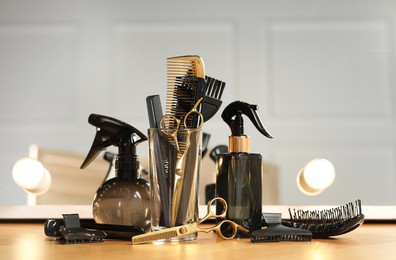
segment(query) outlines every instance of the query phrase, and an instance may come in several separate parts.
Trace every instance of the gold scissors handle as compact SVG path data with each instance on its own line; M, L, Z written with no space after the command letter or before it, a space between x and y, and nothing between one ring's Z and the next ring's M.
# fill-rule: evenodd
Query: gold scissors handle
M132 237L132 244L137 244L151 242L156 240L165 239L176 237L184 236L198 232L203 232L207 233L213 231L219 236L224 239L228 240L234 238L239 230L249 235L249 230L230 220L224 220L212 227L204 228L200 228L199 225L206 220L211 217L216 217L223 218L226 216L227 206L226 202L223 198L217 197L208 202L208 212L205 217L194 223L168 228L163 230L135 236ZM212 210L212 204L216 201L220 201L223 205L223 210L221 214L215 214ZM231 228L231 233L224 234L222 230Z
M220 197L216 197L208 202L207 209L207 214L202 218L197 221L197 226L198 232L206 232L213 231L219 236L224 239L230 239L234 238L239 230L248 234L249 234L249 230L245 228L230 220L224 220L212 227L204 228L199 228L198 225L210 218L225 218L228 208L227 203L224 199ZM212 205L218 201L222 203L222 212L219 214L214 213L212 209ZM222 232L226 229L228 230L231 229L231 234L229 231L226 235Z
M226 213L228 208L227 203L223 198L219 197L215 197L208 202L207 207L207 213L203 218L199 219L197 223L200 224L210 218L224 218L226 217ZM222 202L223 210L220 214L215 214L217 213L213 212L212 207L216 201Z
M179 158L182 154L179 145L179 144L177 136L179 127L181 122L180 121L180 120L173 115L169 114L166 114L161 118L160 123L160 130L166 135L171 138L174 143L175 144L178 156ZM174 129L166 129L165 127L166 121L164 120L174 121L176 124L176 128Z
M199 126L197 128L201 129L204 122L204 119L202 114L198 111L198 107L203 100L203 97L201 97L196 103L190 111L185 115L183 124L187 129L187 119L191 116L195 114L197 114L199 117Z
M224 220L219 223L213 227L205 228L201 228L197 227L197 232L203 232L207 233L211 231L214 231L217 235L226 240L229 240L234 238L237 234L238 230L240 230L245 233L249 235L249 230L245 228L230 220ZM224 233L223 233L225 229L231 229L231 233L225 235Z

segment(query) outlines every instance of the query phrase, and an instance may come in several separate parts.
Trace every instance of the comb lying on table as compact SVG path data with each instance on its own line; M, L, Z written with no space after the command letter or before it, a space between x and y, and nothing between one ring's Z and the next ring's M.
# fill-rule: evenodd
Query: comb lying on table
M281 220L281 213L262 213L264 220L268 227L266 228L257 230L252 232L251 242L255 243L256 242L270 242L291 241L312 241L312 234L310 231L298 228L289 227L282 225Z

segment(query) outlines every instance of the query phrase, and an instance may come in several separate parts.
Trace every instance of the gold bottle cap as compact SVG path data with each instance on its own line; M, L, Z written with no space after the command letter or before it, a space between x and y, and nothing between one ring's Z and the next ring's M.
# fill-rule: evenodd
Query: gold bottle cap
M229 152L232 153L249 153L250 151L250 137L246 135L242 135L244 136L229 136Z

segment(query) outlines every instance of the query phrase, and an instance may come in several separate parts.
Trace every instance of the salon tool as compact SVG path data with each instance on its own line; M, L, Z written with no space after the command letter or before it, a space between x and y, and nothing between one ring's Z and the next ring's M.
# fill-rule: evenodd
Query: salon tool
M44 225L44 231L47 236L52 237L56 237L60 243L66 244L89 243L98 242L102 242L106 235L104 231L100 230L96 230L88 229L81 227L79 215L77 214L63 214L63 221L47 220Z
M298 228L289 227L282 225L281 220L281 213L262 213L262 216L267 226L266 228L253 231L251 235L251 242L255 243L258 242L270 242L291 241L312 241L312 234L310 231Z
M365 217L362 213L361 204L361 200L356 200L354 203L350 202L345 205L330 209L326 209L318 211L302 210L293 210L289 209L290 218L290 222L284 222L284 224L290 226L308 230L312 232L314 238L327 238L344 234L352 231L359 227L363 224Z
M196 55L189 55L187 56L180 56L167 58L167 90L166 109L166 113L174 116L180 120L183 121L188 112L192 109L199 99L203 97L205 93L206 84L205 79L205 71L203 59ZM186 121L187 128L195 128L200 124L198 115L195 115ZM171 122L165 121L167 128L175 128L168 124L174 123L173 119ZM201 103L197 109L201 111Z
M225 218L227 210L227 204L225 200L219 197L213 199L208 203L207 210L207 214L203 218L198 220L197 222L165 229L164 230L152 232L147 234L139 235L132 237L132 244L138 244L152 242L158 240L171 239L169 238L184 236L198 232L203 232L207 233L213 230L217 235L226 240L234 238L238 230L248 233L248 230L232 221L226 219L222 221L214 226L206 228L200 228L199 225L207 220L211 218ZM211 206L217 201L221 202L223 210L220 214L216 214L212 211ZM230 229L232 232L226 234L222 232L226 229Z
M179 209L180 205L186 205L193 204L189 202L191 195L184 194L187 196L182 196L182 189L187 190L191 192L192 185L193 185L191 176L185 173L186 164L187 160L187 155L190 144L190 138L191 132L187 130L187 123L190 117L198 114L200 125L196 128L200 129L203 124L203 118L201 113L197 109L201 102L202 102L203 98L200 98L190 111L184 116L183 121L183 126L186 130L187 135L185 138L186 141L182 143L178 141L178 135L181 122L178 118L170 114L166 114L161 118L160 123L160 128L163 134L165 134L174 145L175 145L177 153L177 158L175 172L175 186L173 195L172 200L171 213L172 219L171 224L172 226L176 225L176 220L184 217L181 212L187 210L183 208ZM166 120L175 122L172 125L176 127L173 129L166 128ZM183 201L187 200L187 202Z
M164 218L160 221L164 221L163 226L170 226L170 201L168 201L172 181L169 174L169 154L167 151L161 150L160 142L161 136L156 135L152 135L154 147L153 148L155 153L156 167L162 209L164 213L162 216ZM159 128L161 119L163 116L163 114L160 96L158 95L147 96L146 100L149 123L150 128Z
M106 233L106 239L113 239L128 240L135 235L144 234L145 232L143 228L136 226L113 225L105 224L98 224L92 219L80 219L80 224L82 228L92 230L98 230L102 231ZM61 231L61 227L65 225L64 220L58 219L47 219L44 224L44 231L47 236L54 237L62 237Z
M202 158L206 155L209 142L211 135L209 133L203 132L202 137Z
M206 84L206 88L203 105L202 106L202 112L205 122L206 122L210 119L216 114L220 107L222 103L221 97L223 93L226 83L211 77L207 76L205 76Z
M148 114L150 128L157 128L159 127L159 123L161 119L163 116L162 107L160 97L159 95L154 95L146 97L146 101Z
M216 162L217 158L218 155L220 154L227 153L228 151L228 146L224 145L218 145L216 146L212 149L210 153L210 158L214 161L212 162Z
M269 138L273 138L262 125L256 110L258 109L257 105L253 105L240 101L235 101L228 105L224 110L221 116L231 129L231 136L229 136L229 145L228 149L229 153L218 154L216 160L216 183L217 195L223 198L227 201L229 208L226 218L232 220L248 229L251 232L261 228L262 200L262 156L259 154L249 153L250 147L250 137L244 134L244 124L242 115L246 115L251 121L259 132ZM242 233L237 236L245 236Z
M134 127L117 119L102 115L90 114L88 121L90 124L96 127L96 134L91 148L86 158L81 166L83 168L87 167L101 151L112 145L118 147L118 153L116 159L116 168L115 177L106 181L97 191L93 203L93 215L96 223L105 224L135 226L143 227L146 231L150 229L150 217L149 213L150 207L150 192L148 182L139 177L139 159L136 153L136 145L148 139L147 137Z

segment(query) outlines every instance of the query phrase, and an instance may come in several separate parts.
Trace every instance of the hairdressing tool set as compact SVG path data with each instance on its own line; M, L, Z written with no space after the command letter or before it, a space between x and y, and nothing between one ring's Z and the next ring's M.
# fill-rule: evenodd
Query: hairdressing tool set
M118 147L118 153L114 160L114 154L106 153L105 159L115 166L115 178L106 179L95 195L93 205L94 220L80 220L78 214L63 214L63 220L47 220L45 224L45 235L56 238L63 243L99 242L105 238L132 239L132 244L137 244L160 240L176 239L195 235L199 232L214 232L223 239L231 239L235 237L251 237L251 242L296 241L309 241L313 238L325 238L350 232L361 225L364 220L360 202L329 210L310 212L299 210L290 211L290 221L282 222L280 213L261 213L261 155L249 153L249 136L244 134L243 114L249 118L260 133L267 137L272 138L261 123L256 111L259 107L240 101L231 102L223 111L222 118L229 126L232 133L229 137L229 146L216 147L211 153L211 157L216 163L217 176L216 191L208 201L207 214L202 218L198 219L198 176L201 159L201 152L206 151L210 135L201 132L202 125L216 114L222 104L222 96L225 86L224 82L206 75L203 59L196 55L189 55L167 58L167 83L165 113L163 111L159 94L148 96L146 102L150 129L148 138L137 129L130 125L112 117L94 114L89 115L88 122L96 128L96 134L90 150L80 168L86 168L101 151L112 145ZM150 184L139 176L139 161L136 151L136 145L149 139ZM217 220L215 225L201 228L201 224L211 218ZM157 214L158 206L161 212Z

